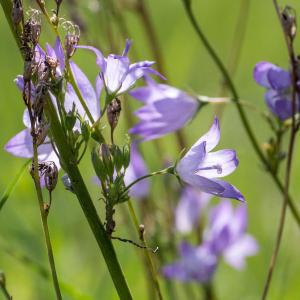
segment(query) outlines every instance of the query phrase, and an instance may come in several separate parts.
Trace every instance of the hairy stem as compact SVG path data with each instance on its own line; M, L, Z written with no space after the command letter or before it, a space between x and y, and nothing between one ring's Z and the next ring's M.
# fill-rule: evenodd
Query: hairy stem
M236 106L243 125L253 148L255 152L266 169L271 175L271 176L279 190L284 194L284 189L281 187L283 186L276 174L273 173L270 167L268 162L259 146L242 105L239 100L239 96L236 89L234 84L226 68L221 60L215 51L202 31L196 19L192 10L191 4L191 0L182 0L188 17L191 23L199 38L208 52L223 76L228 88L232 95L232 99ZM292 213L294 218L300 228L300 215L292 200L293 199L288 195L288 205Z
M286 166L285 181L283 203L280 218L275 245L271 259L267 277L264 288L262 298L260 299L264 300L268 298L267 297L273 275L274 269L276 264L279 251L282 239L284 228L285 221L286 217L286 211L288 203L289 196L288 196L290 184L292 164L295 143L297 130L296 118L295 116L297 109L296 96L297 98L297 65L293 45L293 41L285 32L285 31L282 25L283 32L286 42L289 55L292 72L292 126L291 126L287 160ZM273 0L274 6L280 22L282 26L280 9L276 0Z

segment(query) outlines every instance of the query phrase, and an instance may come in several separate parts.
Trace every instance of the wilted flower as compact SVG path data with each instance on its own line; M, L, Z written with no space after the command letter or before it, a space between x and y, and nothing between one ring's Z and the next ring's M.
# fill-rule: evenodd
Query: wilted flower
M186 282L187 281L208 282L213 275L217 265L217 257L213 254L210 253L208 248L201 246L196 247L192 246L185 242L180 244L179 250L181 258L180 260L172 264L164 266L162 272L164 276L170 279L175 279Z
M163 78L157 71L150 67L156 62L150 61L143 61L131 64L129 59L127 55L130 47L132 43L127 39L125 48L122 55L110 54L106 59L100 51L94 47L90 46L77 46L77 48L82 48L92 50L96 54L97 58L96 63L101 68L100 76L104 82L105 87L108 94L116 97L121 94L129 90L135 83L138 79L147 74L152 74L157 75Z
M141 121L131 129L129 133L141 135L144 140L149 140L154 139L175 131L183 127L187 122L191 120L197 111L200 103L195 99L179 89L163 84L158 84L150 78L147 78L147 86L138 88L130 92L130 95L144 103L144 106L139 109L135 112L136 115Z
M148 174L147 166L146 165L135 144L132 144L131 147L130 163L127 169L126 170L124 180L125 184L128 185L137 179L147 174ZM147 180L142 180L136 184L131 187L129 191L129 195L134 198L141 199L142 199L148 195L149 191L149 181Z
M196 188L190 186L186 186L182 191L179 202L176 208L175 213L175 222L176 230L182 233L187 233L191 232L195 225L198 223L200 215L202 211L208 203L212 196L212 195L203 192Z
M256 254L258 250L258 245L255 239L251 235L246 233L247 225L247 209L245 204L240 205L234 210L232 205L228 200L223 200L220 204L213 208L210 215L209 223L204 233L203 243L209 248L209 250L217 256L223 256L224 259L228 264L237 269L242 269L245 265L245 258Z
M267 105L273 114L283 121L291 117L292 117L292 106L291 83L291 77L289 72L271 63L267 62L261 62L256 65L254 71L254 78L257 83L268 90L265 95L265 101ZM299 109L299 103L297 103L297 111ZM299 101L298 96L297 94L297 102Z
M204 192L226 198L233 198L244 202L244 198L240 191L230 184L217 178L219 178L231 174L236 168L238 164L238 160L235 151L230 149L221 150L214 152L209 152L218 144L220 137L220 131L218 119L215 117L213 125L208 132L199 139L179 162L176 167L176 172L183 181L195 187L197 187Z

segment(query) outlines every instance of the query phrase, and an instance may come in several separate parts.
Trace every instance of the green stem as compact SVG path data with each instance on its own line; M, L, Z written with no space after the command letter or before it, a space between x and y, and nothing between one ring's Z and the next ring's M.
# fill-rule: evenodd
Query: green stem
M65 137L61 130L61 126L54 107L50 99L47 102L46 111L51 122L51 132L56 144L61 157L62 163L65 170L68 174L71 180L74 191L77 197L91 229L95 237L99 247L102 253L119 296L123 300L130 300L132 297L121 268L111 241L107 235L93 203L93 202L84 182L76 163L75 159L72 154L71 150L65 142Z
M5 285L2 283L0 283L0 287L2 291L3 294L7 300L11 300L13 299L12 296L11 297L7 290Z
M230 91L232 95L232 99L236 106L241 119L243 125L251 143L257 155L262 163L270 174L280 191L284 194L284 189L282 184L276 174L273 173L270 167L268 162L259 146L255 136L252 130L249 122L242 105L239 100L239 96L236 89L234 84L226 68L221 60L215 51L202 31L193 13L191 5L191 0L182 0L188 17L191 23L199 38L208 52L223 76ZM293 199L288 195L288 205L292 213L294 218L300 227L300 215L292 200Z
M169 171L173 169L173 167L169 167L171 168L168 168L155 172L150 173L138 178L138 179L135 180L131 183L125 188L123 193L125 193L130 190L131 187L137 183L147 178L157 175L161 175L166 174L171 172Z
M154 283L157 293L159 300L163 300L163 297L161 291L159 282L155 268L150 254L148 248L148 246L143 234L140 233L140 228L138 220L133 206L131 200L127 200L129 201L127 202L130 214L133 221L138 234L140 235L140 239L143 245L146 249L144 250L145 256L151 272L152 279Z

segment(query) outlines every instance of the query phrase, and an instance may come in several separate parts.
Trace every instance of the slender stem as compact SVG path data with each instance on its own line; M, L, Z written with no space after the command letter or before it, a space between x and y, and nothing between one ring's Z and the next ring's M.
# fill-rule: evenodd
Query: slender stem
M150 173L138 178L131 183L124 189L124 193L125 193L130 190L131 187L137 183L145 179L156 175L161 175L166 174L174 167L169 167L171 168L164 169L160 171Z
M182 0L188 17L195 31L220 71L221 72L232 95L232 99L236 106L241 119L243 125L251 143L255 151L261 162L269 173L280 191L284 194L282 184L276 174L273 173L270 167L268 162L260 148L243 108L239 100L239 96L236 89L234 84L226 68L221 60L214 50L206 37L202 31L193 13L191 6L191 0ZM292 199L289 195L288 200L289 209L290 208L294 218L300 227L300 215L292 200Z
M2 291L3 294L7 300L11 300L13 299L8 292L6 286L2 283L0 283L0 287Z
M136 228L138 234L139 234L141 242L146 249L144 251L147 262L150 268L151 273L153 282L154 282L157 293L159 300L163 300L163 297L161 291L159 282L155 268L151 256L149 252L147 243L142 232L142 235L141 232L138 220L133 206L131 200L127 200L129 201L127 202L130 214Z
M32 173L36 191L37 195L40 212L42 223L47 250L54 286L57 300L62 300L62 298L58 280L55 264L52 246L49 231L47 219L48 213L44 207L44 203L43 196L40 183L39 169L38 156L38 148L36 140L35 120L31 108L31 100L29 95L28 102L28 110L30 119L33 151L33 173ZM24 94L26 94L25 88L26 87L24 83ZM29 85L29 91L31 88L29 83Z
M289 144L287 160L286 169L285 179L284 196L279 225L277 233L275 245L271 259L268 273L263 292L262 299L263 300L267 299L267 297L276 263L280 247L283 234L284 227L286 216L286 212L288 201L289 195L288 197L291 176L292 162L294 150L296 135L297 131L296 116L295 116L297 108L296 109L297 78L297 65L295 61L295 56L293 46L293 42L292 38L288 37L284 30L283 25L282 27L283 31L286 42L292 69L292 125L291 127ZM273 0L274 6L280 22L282 26L280 11L277 1Z
M57 146L65 170L68 174L72 182L72 186L87 220L102 253L115 286L121 300L131 300L132 297L125 278L119 263L114 249L110 239L109 238L97 213L96 209L78 168L75 159L72 154L70 147L65 142L65 136L64 136L54 107L50 99L48 98L46 110L48 116L51 121L51 132Z

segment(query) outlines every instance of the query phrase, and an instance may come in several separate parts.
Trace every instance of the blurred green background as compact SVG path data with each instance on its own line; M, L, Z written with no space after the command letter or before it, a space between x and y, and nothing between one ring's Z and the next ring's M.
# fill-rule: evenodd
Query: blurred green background
M225 109L221 124L222 136L219 148L236 148L240 162L239 169L227 179L239 188L245 196L249 210L249 232L255 236L261 246L257 256L250 258L246 269L240 273L221 263L214 279L215 292L220 300L251 300L260 298L274 244L280 212L282 197L268 175L264 171L252 149L235 108L231 103ZM118 299L108 272L76 198L64 190L61 181L54 193L54 205L51 210L49 224L59 278L63 283L64 299ZM11 197L0 213L0 268L6 273L8 289L15 299L42 300L55 299L52 283L33 267L19 258L25 255L48 270L48 263L35 192L30 176L25 174ZM221 77L193 30L186 16L180 0L147 0L146 4L158 38L169 83L178 87L204 95L219 96ZM288 68L287 53L277 17L271 1L251 0L248 24L237 71L234 79L241 97L262 110L266 109L263 99L263 89L257 86L252 78L252 71L256 61L267 60ZM2 11L0 11L0 116L1 124L0 145L2 149L7 141L23 128L22 117L24 106L19 93L13 82L16 75L22 73L22 61ZM241 4L241 0L214 0L206 1L194 0L194 11L201 25L222 59L226 61L236 45L231 45ZM300 299L300 230L288 211L280 254L271 287L269 299L291 300ZM88 41L98 45L108 55L110 47L107 42L107 24L113 23L113 29L117 26L111 17L106 18L101 5L95 1L77 1L77 13L83 18L87 31L83 33L81 43ZM116 250L135 299L147 299L146 279L138 250L129 245L115 242ZM132 10L123 8L129 1L124 0L117 3L127 25L133 43L132 52L140 59L154 59L139 17ZM205 107L184 130L189 146L210 127L216 107ZM0 163L0 192L2 193L26 160L14 157L1 150ZM267 141L271 133L264 121L257 113L247 110L248 116L260 142ZM78 51L74 59L89 76L93 83L97 69L92 55ZM299 143L297 143L293 168L291 192L298 207L300 197L299 180L300 172ZM158 170L161 156L156 153L152 141L141 146L150 170ZM93 173L88 154L80 167L95 199L99 196L99 190L92 183ZM153 200L158 208L164 206L166 194L162 190L161 178L152 178ZM173 135L161 139L163 154L174 160L179 152ZM118 236L130 236L127 228L129 223L124 215L125 207L118 206ZM123 143L126 126L123 115L117 131L117 142ZM43 25L42 42L48 41L53 43L54 37L46 24ZM114 43L121 50L124 44L124 39L114 34ZM160 211L147 217L156 219L157 224L165 217ZM67 19L71 10L64 0L62 15ZM288 4L300 11L300 1L282 2L281 5ZM104 218L103 205L95 200L99 213ZM192 289L200 296L200 286L193 284ZM46 1L49 8L54 7L54 1ZM137 106L134 100L130 99L131 108ZM300 46L299 37L296 42L296 53ZM150 245L152 236L150 231L147 236ZM175 287L180 290L181 283ZM179 292L179 299L184 299ZM90 10L99 7L97 11Z

